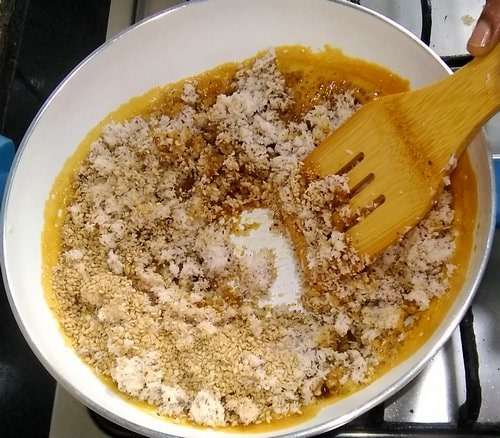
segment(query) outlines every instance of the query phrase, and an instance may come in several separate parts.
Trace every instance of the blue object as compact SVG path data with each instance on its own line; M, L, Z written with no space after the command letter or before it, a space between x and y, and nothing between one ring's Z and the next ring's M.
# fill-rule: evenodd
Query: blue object
M496 224L497 228L500 228L500 159L494 159L493 163L494 165L495 178L496 190Z
M0 135L0 199L3 195L5 185L9 172L11 166L14 158L15 152L15 148L13 142L9 139Z

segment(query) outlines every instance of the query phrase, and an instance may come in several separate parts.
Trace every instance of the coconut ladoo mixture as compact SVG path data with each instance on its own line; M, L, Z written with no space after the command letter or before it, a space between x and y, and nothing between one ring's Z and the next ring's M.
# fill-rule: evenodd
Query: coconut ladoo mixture
M352 250L344 233L358 213L348 210L349 182L346 176L334 175L321 179L304 173L302 163L308 153L373 95L348 81L320 83L314 90L314 99L306 93L307 74L298 70L281 73L275 52L271 50L237 66L227 80L190 79L173 89L169 105L130 120L107 125L76 173L72 185L72 195L64 209L60 255L52 273L52 287L56 298L58 319L79 355L99 373L112 379L121 392L155 406L159 414L208 426L250 425L298 413L321 397L346 394L375 378L376 370L395 352L423 311L447 291L454 268L450 261L455 249L454 213L451 192L446 188L425 220L370 264ZM296 303L274 305L267 300L277 275L276 253L271 249L251 250L235 242L241 212L257 208L269 209L276 231L292 242L302 280L301 295Z

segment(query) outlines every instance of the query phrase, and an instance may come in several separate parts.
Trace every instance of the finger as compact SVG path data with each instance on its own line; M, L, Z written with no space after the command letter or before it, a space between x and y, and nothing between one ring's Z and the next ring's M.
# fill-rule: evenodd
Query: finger
M489 52L500 40L500 0L488 0L468 42L467 48L470 53L475 56L482 56Z

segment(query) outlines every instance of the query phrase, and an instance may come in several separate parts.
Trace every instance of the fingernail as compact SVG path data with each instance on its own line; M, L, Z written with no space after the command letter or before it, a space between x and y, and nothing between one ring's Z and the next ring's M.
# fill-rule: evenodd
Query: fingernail
M470 38L469 43L472 46L476 47L485 48L490 43L492 33L490 24L485 20L480 20L477 24Z

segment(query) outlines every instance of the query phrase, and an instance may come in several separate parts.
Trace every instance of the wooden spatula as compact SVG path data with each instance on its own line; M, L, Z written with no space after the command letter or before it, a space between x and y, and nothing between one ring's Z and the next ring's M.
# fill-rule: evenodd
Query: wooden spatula
M443 186L443 179L453 170L453 163L462 153L479 129L500 107L500 43L488 56L476 59L446 79L421 89L383 97L366 104L310 154L305 161L305 169L322 177L332 174L347 173L352 195L350 202L351 210L361 212L360 220L347 231L353 246L360 253L370 257L376 255L418 223L430 209Z

